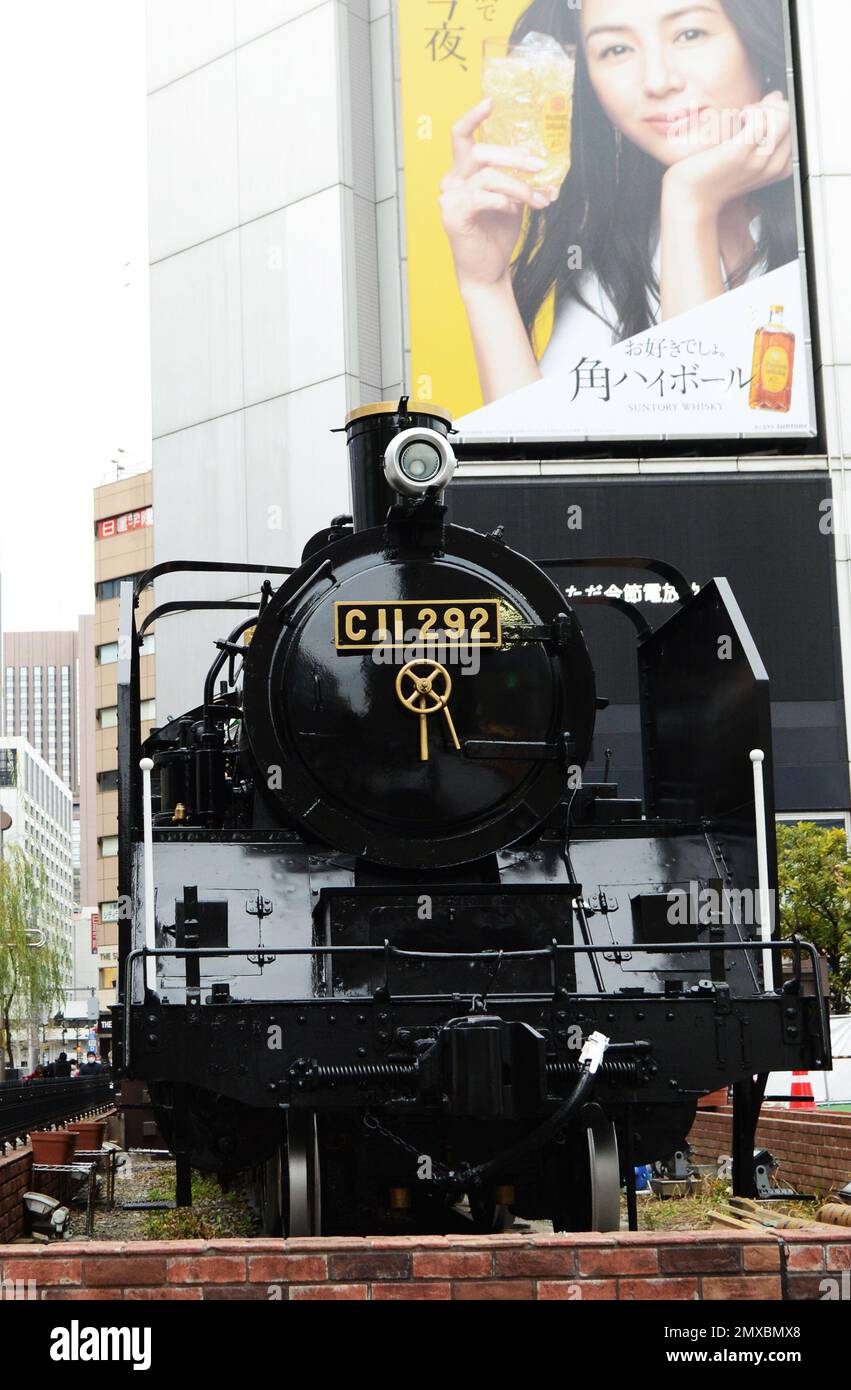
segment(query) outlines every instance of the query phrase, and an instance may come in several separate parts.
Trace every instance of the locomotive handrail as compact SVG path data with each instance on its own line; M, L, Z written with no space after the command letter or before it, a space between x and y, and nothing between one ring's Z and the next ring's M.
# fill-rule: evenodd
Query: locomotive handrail
M714 951L761 951L763 947L760 941L740 941L664 943L563 943L553 942L551 946L510 952L496 949L479 951L433 952L394 947L390 943L343 946L331 944L319 946L285 947L263 946L263 953L271 963L279 957L351 955L413 958L427 961L445 959L490 961L498 957L514 959L552 958L560 952L572 955L626 952L637 954L701 954ZM243 948L201 947L135 948L128 953L125 963L124 1015L123 1022L125 1068L129 1068L130 1044L131 970L135 961L150 958L211 958L246 957L257 954L257 946ZM772 940L772 947L795 955L796 981L800 982L800 956L803 949L812 962L814 980L818 978L818 953L814 945L797 937L784 940ZM330 995L281 1002L305 1007L326 1002L339 1006L349 1004L363 1006L363 998L347 998ZM829 1026L824 996L818 991L815 996L818 1010L820 1044L825 1056L829 1051ZM133 1007L145 1007L143 1001ZM776 998L781 991L772 991Z
M505 958L527 958L552 955L553 946L511 951L495 948L473 951L456 951L446 952L413 950L384 944L299 946L295 947L272 946L263 943L263 953L278 956L346 954L385 954L388 949L395 955L427 959L489 959L501 955ZM762 951L763 943L759 940L737 941L726 940L713 942L615 943L555 943L557 950L575 954L620 952L638 954L698 954L710 951ZM135 948L130 954L136 958L146 954L159 956L184 958L190 956L217 958L255 955L259 948L255 945L243 948L205 947ZM793 951L803 948L815 953L815 947L810 943L794 938L771 940L771 948Z
M230 646L251 627L255 620L252 618L241 621L229 634L225 644L221 645L219 650L205 678L203 700L204 720L209 724L211 712L214 706L214 689L216 677L223 668L230 654Z
M537 559L533 562L540 568L633 569L651 572L680 589L685 597L691 592L691 586L683 574L674 566L666 562L644 557L597 557L587 558L566 557L557 559Z
M226 562L191 560L175 560L162 562L150 568L141 575L134 587L134 606L137 605L142 592L157 578L167 574L181 572L194 573L245 573L290 575L296 572L296 568L273 565L259 565L246 562Z
M628 618L636 629L641 640L653 635L654 630L635 605L628 603L624 600L612 597L584 595L580 597L574 597L571 601L574 605L607 606L621 613Z
M152 624L162 617L175 614L206 610L240 610L256 612L260 602L230 600L226 601L202 600L178 600L160 605L152 610L137 628L137 634L140 638Z

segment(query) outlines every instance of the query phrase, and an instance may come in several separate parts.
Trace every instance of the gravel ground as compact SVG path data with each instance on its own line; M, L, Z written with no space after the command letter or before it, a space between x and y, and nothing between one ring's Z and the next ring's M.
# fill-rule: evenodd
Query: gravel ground
M124 1203L147 1200L149 1191L159 1186L167 1179L173 1182L175 1167L172 1159L152 1159L140 1153L128 1153L124 1165L116 1172L115 1207L109 1210L101 1199L97 1204L92 1238L96 1240L132 1241L149 1238L146 1228L150 1213L139 1211L126 1211L121 1208ZM70 1239L85 1240L85 1206L72 1205Z
M139 1151L127 1154L116 1175L115 1208L108 1209L101 1199L97 1204L93 1240L118 1242L198 1235L249 1235L256 1226L239 1194L221 1194L212 1179L193 1176L194 1202L191 1212L156 1213L124 1210L124 1203L151 1200L152 1192L158 1198L174 1193L175 1165L171 1158L154 1159ZM703 1182L689 1199L661 1201L648 1197L638 1200L639 1230L709 1230L714 1211L725 1204L731 1189L722 1182ZM85 1194L84 1189L72 1204L70 1228L65 1239L85 1241ZM517 1220L512 1229L517 1233L551 1233L550 1222ZM812 1217L813 1208L804 1203L789 1203L789 1213ZM625 1199L622 1203L622 1229L627 1228ZM780 1202L775 1209L788 1206Z

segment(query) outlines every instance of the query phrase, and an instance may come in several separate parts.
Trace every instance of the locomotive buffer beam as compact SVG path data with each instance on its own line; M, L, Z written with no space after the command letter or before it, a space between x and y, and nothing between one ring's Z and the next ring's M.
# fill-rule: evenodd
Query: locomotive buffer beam
M557 1102L565 1085L581 1076L581 1062L547 1058L547 1037L530 1025L489 1015L473 1015L450 1022L415 1061L400 1059L377 1064L364 1063L325 1065L302 1059L289 1070L294 1090L333 1090L340 1087L368 1090L371 1100L380 1101L380 1090L414 1092L424 1101L443 1108L456 1118L482 1120L535 1118L549 1102ZM645 1081L651 1045L645 1041L612 1045L616 1051L632 1055L604 1060L599 1070L600 1079L609 1085L633 1088Z
M422 1070L418 1062L361 1063L326 1065L313 1061L303 1061L291 1068L291 1078L295 1080L299 1089L311 1091L333 1089L340 1085L362 1089L375 1093L382 1087L410 1091L419 1089ZM647 1067L640 1058L604 1060L599 1069L597 1081L612 1085L633 1088L646 1080ZM560 1097L553 1093L551 1082L561 1089L558 1083L578 1077L581 1069L578 1061L562 1061L549 1059L545 1065L548 1088L547 1101L554 1101Z

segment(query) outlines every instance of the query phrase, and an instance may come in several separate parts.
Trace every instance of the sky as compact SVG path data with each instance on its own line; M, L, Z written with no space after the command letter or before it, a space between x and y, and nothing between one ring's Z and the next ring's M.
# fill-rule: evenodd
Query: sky
M148 291L144 0L2 0L0 11L0 185L0 601L4 631L76 628L79 614L93 611L93 487L115 477L114 458L134 469L151 461Z

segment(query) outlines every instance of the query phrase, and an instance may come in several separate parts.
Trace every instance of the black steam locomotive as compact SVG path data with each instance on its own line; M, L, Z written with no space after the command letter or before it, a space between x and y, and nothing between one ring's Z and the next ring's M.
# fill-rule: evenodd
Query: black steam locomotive
M768 1072L830 1065L826 1009L813 948L804 942L767 945L774 866L768 679L727 582L717 579L696 595L670 566L632 557L605 563L650 570L678 589L681 605L657 632L622 599L605 600L636 626L645 767L644 800L621 798L615 784L585 780L600 699L578 616L552 576L567 577L574 559L527 559L502 538L448 524L445 491L455 469L448 416L403 401L356 410L347 421L354 510L308 541L298 569L172 561L121 588L119 686L120 894L133 907L121 925L120 1067L147 1084L185 1189L190 1164L228 1177L249 1170L261 1195L266 1228L294 1234L500 1228L516 1213L566 1229L616 1229L622 1180L631 1196L634 1165L664 1158L684 1144L699 1096L733 1084L735 1184L751 1191L754 1129ZM178 609L244 609L217 647L196 707L140 740L138 654L143 630ZM139 593L162 573L252 570L264 576L258 603L172 602L135 621ZM755 791L753 750L765 752L765 800Z

